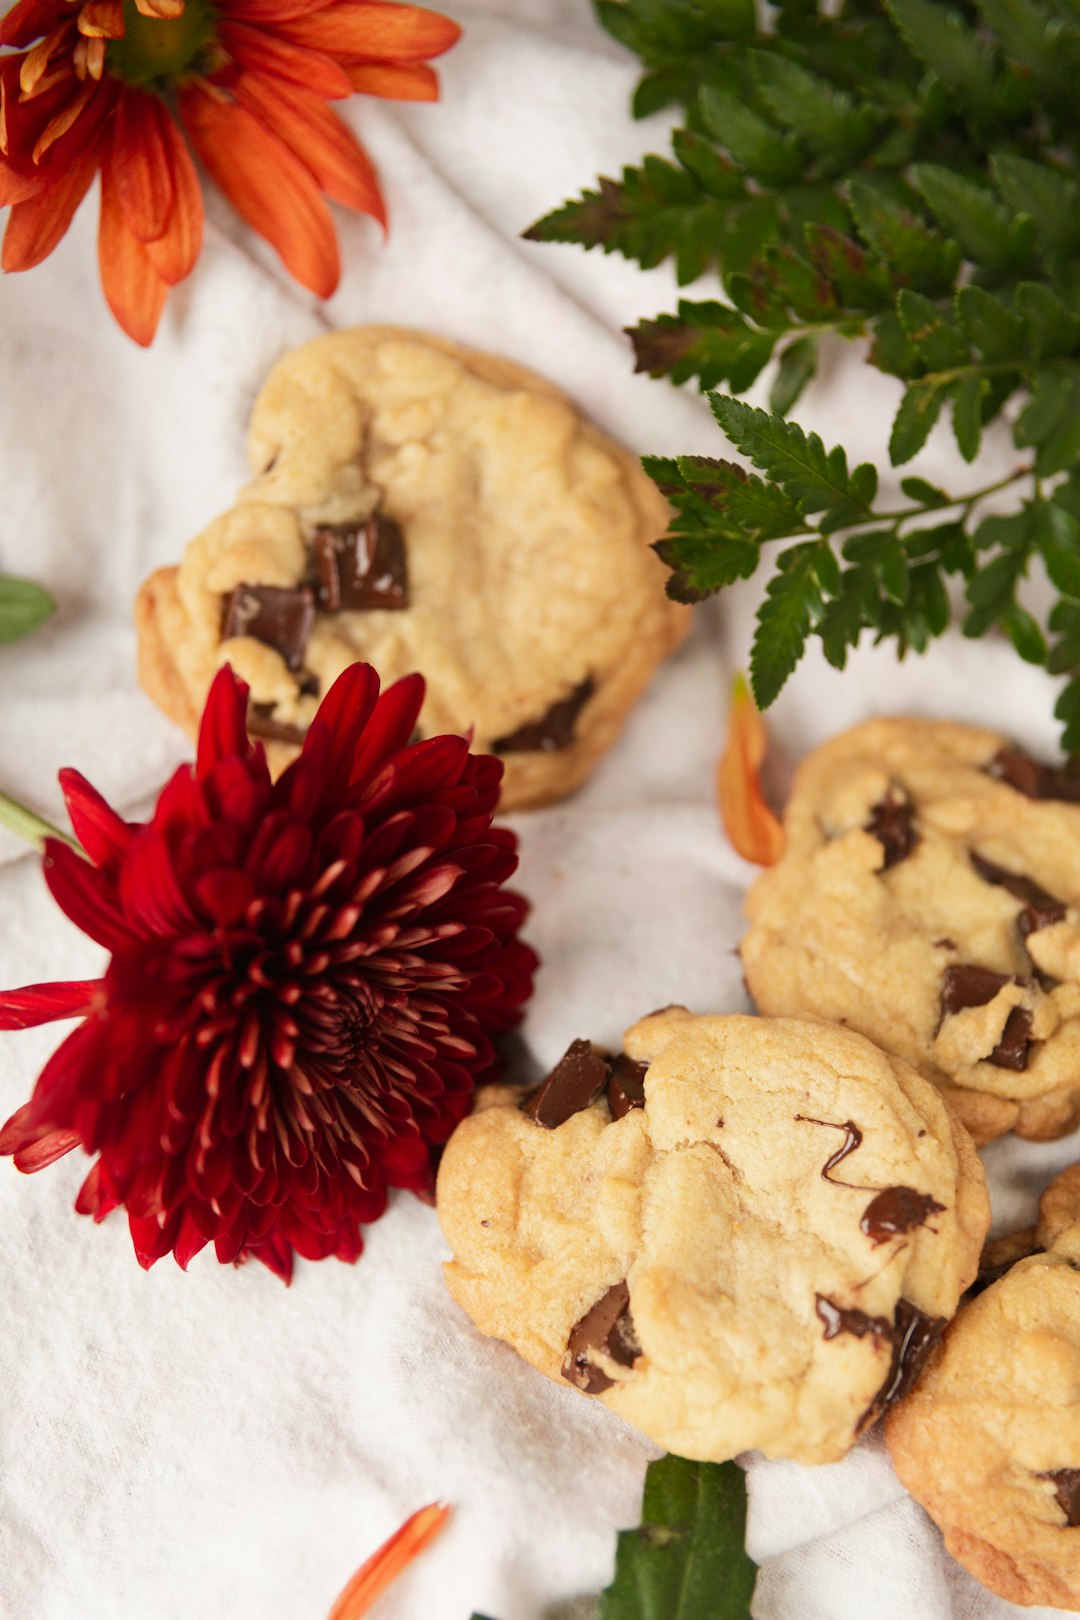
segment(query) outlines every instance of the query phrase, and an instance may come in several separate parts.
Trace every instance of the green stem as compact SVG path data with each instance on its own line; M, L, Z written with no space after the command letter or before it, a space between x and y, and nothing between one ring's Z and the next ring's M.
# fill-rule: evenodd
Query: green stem
M72 848L79 849L78 845L72 837L4 793L0 792L0 825L4 825L40 852L44 850L44 840L49 837L57 838L69 844Z

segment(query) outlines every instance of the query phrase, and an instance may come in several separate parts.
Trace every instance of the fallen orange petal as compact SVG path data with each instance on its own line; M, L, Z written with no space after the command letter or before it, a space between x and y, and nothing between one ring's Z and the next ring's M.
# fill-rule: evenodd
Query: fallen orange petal
M766 866L774 864L784 852L784 836L780 821L765 801L760 785L760 770L767 750L767 732L745 678L739 674L733 682L729 709L727 743L717 769L717 789L722 822L729 840L739 854L755 864Z
M343 1589L330 1611L328 1620L359 1620L413 1560L431 1544L442 1531L451 1513L451 1507L442 1503L432 1503L418 1510L364 1563Z

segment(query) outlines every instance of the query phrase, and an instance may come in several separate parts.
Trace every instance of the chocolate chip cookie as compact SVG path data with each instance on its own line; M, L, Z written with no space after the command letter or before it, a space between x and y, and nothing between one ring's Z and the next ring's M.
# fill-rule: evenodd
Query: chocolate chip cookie
M889 1449L902 1482L941 1527L948 1550L986 1586L1014 1603L1080 1610L1080 1169L1078 1165L1053 1182L1042 1200L1035 1243L1046 1252L1020 1259L958 1313L912 1399L890 1415L886 1428Z
M975 1273L989 1213L982 1170L969 1138L929 1082L855 1033L800 1021L695 1015L671 1007L634 1025L616 1057L576 1040L543 1085L519 1106L490 1105L458 1126L444 1153L437 1186L438 1214L455 1258L445 1268L449 1289L482 1332L505 1340L535 1367L611 1407L663 1447L692 1458L721 1461L751 1447L811 1464L836 1460L910 1384Z
M255 405L248 444L255 477L227 512L189 544L179 567L161 570L145 583L137 603L140 679L155 702L193 734L215 669L227 660L251 687L250 729L266 741L274 770L291 760L321 697L344 667L362 658L375 665L385 683L416 669L428 678L421 732L473 732L474 747L505 758L503 808L550 801L577 785L615 739L627 712L687 625L686 611L664 597L662 568L649 547L668 525L666 504L631 454L596 430L551 384L513 364L421 333L375 326L325 335L289 354L275 366Z
M1080 776L1039 764L993 732L950 723L911 719L877 719L835 738L809 756L798 771L785 818L786 854L754 884L746 905L751 928L740 946L747 984L759 1008L767 1014L816 1017L848 1025L909 1062L941 1087L977 1141L985 1142L1011 1129L1028 1138L1047 1139L1066 1133L1080 1117Z

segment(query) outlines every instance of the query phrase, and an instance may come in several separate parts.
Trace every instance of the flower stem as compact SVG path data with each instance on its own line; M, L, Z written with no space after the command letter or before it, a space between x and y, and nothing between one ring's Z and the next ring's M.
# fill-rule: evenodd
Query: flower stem
M45 838L52 837L60 839L77 849L78 845L72 837L4 793L0 791L0 824L7 827L41 853L44 848Z

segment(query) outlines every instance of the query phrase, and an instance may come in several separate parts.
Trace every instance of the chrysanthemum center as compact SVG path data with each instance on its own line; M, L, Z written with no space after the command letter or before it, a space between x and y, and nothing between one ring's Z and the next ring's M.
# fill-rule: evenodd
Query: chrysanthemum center
M180 78L203 67L215 37L216 10L205 0L187 0L182 14L173 20L145 16L138 10L134 0L123 0L125 31L123 38L110 40L106 52L106 63L111 72L129 84L146 89L163 89Z

